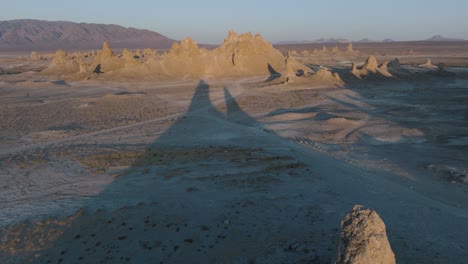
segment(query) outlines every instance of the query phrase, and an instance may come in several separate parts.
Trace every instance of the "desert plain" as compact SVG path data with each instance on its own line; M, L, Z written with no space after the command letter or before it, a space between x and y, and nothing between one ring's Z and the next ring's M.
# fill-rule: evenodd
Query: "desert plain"
M371 43L348 45L321 44L272 46L256 36L230 33L222 47L212 50L200 49L190 38L166 51L111 50L112 42L100 51L71 51L28 58L30 54L4 53L0 60L0 263L331 263L335 260L341 221L355 204L373 208L383 219L390 244L398 263L466 263L468 252L468 43ZM237 45L231 55L229 45Z

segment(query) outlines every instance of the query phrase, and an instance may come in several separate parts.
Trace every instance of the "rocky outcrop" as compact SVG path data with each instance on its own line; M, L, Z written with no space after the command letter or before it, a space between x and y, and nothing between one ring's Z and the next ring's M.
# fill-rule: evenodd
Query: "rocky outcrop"
M334 264L396 264L395 256L392 250L386 234L386 228L384 223L376 211L356 204L349 213L345 217L341 224L341 231L338 249L338 253Z
M61 50L57 50L51 63L50 64L46 69L41 72L46 74L61 75L71 75L80 72L80 66L78 62L74 59L71 59L65 51Z
M142 56L145 57L153 57L158 55L158 52L156 50L148 49L150 48L145 48L143 51Z
M390 61L387 61L385 62L378 67L378 72L382 75L386 77L393 77L393 75L394 74L390 73L389 69L389 65Z
M311 56L311 52L307 51L309 50L305 50L301 52L301 54L304 58L305 57Z
M333 53L333 51L331 51L325 46L327 45L323 45L322 47L323 48L319 50L315 49L314 50L312 53L314 56L324 56L329 55Z
M105 42L101 51L97 52L95 56L89 56L75 55L75 57L89 58L89 67L83 62L87 61L80 58L80 62L75 61L76 67L75 72L85 72L110 74L114 77L130 76L134 78L152 76L165 76L181 78L217 77L228 76L255 75L267 75L273 72L282 72L285 68L285 58L280 52L258 34L254 35L250 33L240 34L230 31L223 44L219 47L211 51L199 48L196 42L189 37L179 42L174 42L170 50L162 56L154 58L157 53L149 49L145 49L142 54L139 50L136 55L124 48L122 56L116 56L110 47L109 43ZM293 66L297 70L307 71L307 67L290 59ZM143 63L136 59L143 56L149 56Z
M351 43L349 43L345 52L346 55L355 55L359 54L359 52L354 50L353 48L353 44Z
M339 73L334 73L327 69L323 68L321 68L310 78L312 82L318 85L333 86L337 86L341 87L345 84L341 78L338 74Z
M104 42L103 45L102 50L99 52L97 54L94 58L93 62L91 63L92 67L92 72L97 73L106 73L118 70L123 68L125 64L125 61L120 59L116 57L108 42Z
M311 69L301 63L300 63L292 57L291 53L288 53L288 55L285 62L285 68L283 72L283 75L290 80L299 76L306 76L311 70Z
M387 62L379 66L378 63L377 59L373 55L369 56L365 63L359 69L354 63L351 69L352 74L356 77L360 79L376 76L392 77L393 75L389 72L388 67L389 62ZM391 63L391 67L397 67L395 62L394 61L392 65ZM399 66L399 61L398 64Z
M141 58L142 56L142 54L140 50L141 49L137 49L134 54L134 58Z
M32 51L30 55L30 58L32 61L36 61L41 59L41 58L36 51Z
M135 55L127 49L125 48L122 52L122 58L124 61L125 67L129 67L136 66L140 63L135 59Z
M115 56L113 50L111 48L109 43L104 41L101 53L101 59L103 60L107 60L111 59Z
M344 52L340 50L338 46L334 46L332 49L331 53L336 56L338 55L342 55L343 53Z
M364 70L375 73L376 72L378 67L378 63L376 57L374 56L369 56L365 63L364 64L362 68Z
M426 62L423 64L419 65L419 67L434 69L438 68L436 67L438 66L433 65L431 59L429 58L427 58Z
M328 54L328 49L324 44L322 47L322 51L321 49L322 53L326 54L327 52Z
M63 50L57 50L54 56L54 59L52 60L52 64L59 65L64 64L70 60L67 53Z
M398 58L393 59L395 60L388 61L379 66L378 71L383 75L387 77L400 77L409 76L410 72L407 70L401 67L400 62Z
M239 35L231 30L221 46L211 51L200 49L194 40L189 38L182 40L180 44L175 42L169 51L160 62L160 70L171 76L197 77L204 76L226 76L249 75L264 75L269 74L271 69L279 72L283 70L285 65L285 60L283 55L259 35L255 35L248 33ZM152 68L158 69L157 63Z
M178 57L183 58L181 59L193 57L201 55L201 52L197 44L193 39L189 38L186 38L181 41L180 45L176 42L174 42L172 46L167 55L169 56Z
M155 70L173 77L199 77L205 75L207 68L211 62L208 56L201 50L193 39L189 38L185 38L180 43L174 42L171 48L159 63L160 63L160 69L158 70L157 62L155 62Z
M295 50L293 50L288 53L292 56L299 56L299 53Z
M269 74L272 68L279 73L284 68L285 64L285 59L281 52L276 49L259 34L246 33L238 35L238 34L231 30L221 46L211 52L214 63L210 69L210 72L216 72L216 68L217 68L230 74L241 75L252 75Z

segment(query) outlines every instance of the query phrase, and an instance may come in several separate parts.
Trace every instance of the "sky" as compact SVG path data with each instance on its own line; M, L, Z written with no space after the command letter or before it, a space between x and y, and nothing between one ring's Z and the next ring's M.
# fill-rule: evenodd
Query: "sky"
M187 37L193 37L198 43L215 44L221 43L230 29L240 32L260 33L270 42L313 40L321 38L344 38L355 41L365 38L376 40L390 38L396 40L417 40L426 39L436 35L468 39L468 0L337 0L333 1L321 0L317 1L313 0L280 1L274 0L237 0L233 1L211 0L168 0L164 1L154 0L111 1L101 0L40 0L14 0L1 2L0 20L21 19L25 18L55 21L60 20L79 22L112 24L152 30L177 40Z

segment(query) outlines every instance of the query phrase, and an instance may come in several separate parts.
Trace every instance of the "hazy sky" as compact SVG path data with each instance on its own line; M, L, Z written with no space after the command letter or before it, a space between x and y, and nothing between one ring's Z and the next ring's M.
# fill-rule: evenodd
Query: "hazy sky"
M63 20L79 22L105 23L153 30L175 39L181 39L189 35L200 43L221 43L230 28L240 32L250 32L260 33L268 40L274 42L289 40L312 40L324 37L346 38L352 40L367 38L378 40L389 38L397 40L412 40L425 39L438 34L448 37L458 37L468 39L468 0L337 0L333 1L323 0L299 0L295 1L259 0L235 0L231 1L213 0L168 0L164 1L138 0L129 1L117 0L112 1L96 0L12 0L2 1L0 20L31 18L47 20Z

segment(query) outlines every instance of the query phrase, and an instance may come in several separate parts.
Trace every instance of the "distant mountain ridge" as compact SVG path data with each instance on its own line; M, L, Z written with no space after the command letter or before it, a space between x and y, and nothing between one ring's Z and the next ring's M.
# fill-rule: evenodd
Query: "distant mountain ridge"
M384 43L399 42L398 40L394 40L390 38L386 38L380 41L367 38L365 38L355 41L351 41L347 39L341 38L319 38L321 39L306 41L308 40L302 41L283 41L275 43L277 45L284 45L305 44L326 43L330 44L339 43L350 43L348 42L357 43L376 43L380 42ZM460 38L446 38L440 35L436 35L428 39L422 40L411 40L414 41L428 41L432 42L443 41L455 41L453 42L460 41L467 41L467 40Z
M118 25L83 23L78 23L66 21L49 21L29 19L17 19L19 20L0 21L0 51L42 50L47 50L66 49L71 50L96 49L101 48L104 41L110 42L113 48L156 48L163 49L170 48L174 40L154 31L123 27Z
M349 43L349 40L342 38L319 38L321 39L313 40L294 41L284 41L276 42L277 45L299 44L303 44L320 43Z
M430 38L425 40L426 41L464 41L464 39L458 38L446 38L441 35L436 35Z

